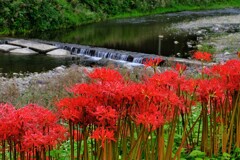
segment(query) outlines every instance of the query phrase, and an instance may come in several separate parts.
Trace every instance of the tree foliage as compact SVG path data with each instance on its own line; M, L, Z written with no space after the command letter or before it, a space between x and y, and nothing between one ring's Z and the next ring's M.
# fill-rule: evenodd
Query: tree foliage
M215 3L227 1L228 0L33 0L0 0L0 23L1 33L3 30L14 31L20 31L20 32L36 30L42 31L47 30L68 27L99 20L116 15L122 14L127 12L136 11L150 11L157 8L172 7L179 5L207 5L210 3Z

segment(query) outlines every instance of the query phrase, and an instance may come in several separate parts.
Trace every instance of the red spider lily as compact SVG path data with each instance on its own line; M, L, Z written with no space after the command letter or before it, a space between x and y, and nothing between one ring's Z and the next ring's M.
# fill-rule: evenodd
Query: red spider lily
M118 105L121 98L123 96L122 91L125 86L124 83L116 81L117 82L106 82L99 84L93 83L95 84L78 84L72 87L69 91L75 93L77 97L78 96L85 97L87 98L90 97L94 99L95 99L94 104L94 105L98 105L95 103L97 103L100 105L109 105L110 102L112 106L116 106Z
M164 124L165 122L164 118L163 113L159 111L157 106L151 105L150 107L149 105L148 111L143 112L136 115L136 120L135 120L137 125L142 124L149 130L154 130L158 128Z
M144 63L143 64L147 67L156 67L160 65L160 64L163 60L160 58L149 58L151 59L146 59Z
M232 92L234 91L238 91L240 87L240 80L239 82L240 76L240 60L230 60L225 63L226 64L217 65L213 66L210 70L209 73L210 75L218 78L221 79L222 83L226 84L223 87L226 89L224 90L228 90Z
M176 66L172 68L179 72L180 76L187 68L187 66L183 64L178 63L175 65Z
M10 139L18 134L18 127L15 122L13 117L16 111L16 109L10 104L8 104L0 103L0 140L10 140Z
M23 138L22 146L22 150L28 151L34 147L34 149L40 151L44 148L46 149L50 146L53 147L57 145L60 142L64 140L65 140L64 134L66 133L66 129L59 125L55 125L55 126L47 128L49 130L46 132L44 132L40 130L27 130L24 135Z
M138 107L131 108L131 112L129 112L130 115L134 117L139 117L144 118L140 115L145 114L150 112L156 111L156 115L159 111L162 115L164 123L169 122L171 122L173 117L176 110L179 110L179 114L181 110L185 111L185 108L182 101L180 99L176 94L175 92L162 88L160 88L154 85L149 83L149 84L142 87L141 90L142 96L139 96L139 99L136 100L136 104L134 104ZM156 125L151 125L155 128L156 128Z
M69 120L76 124L79 123L86 125L90 123L91 123L91 117L88 117L87 119L86 115L88 115L90 109L91 111L91 107L96 104L93 98L78 97L75 97L71 98L64 98L57 102L56 104L58 108L59 113L60 113L62 118L68 121Z
M195 92L198 85L199 81L200 80L196 79L190 78L192 79L185 79L181 86L180 85L181 91L188 93L190 95L191 95Z
M95 70L87 75L93 80L96 80L102 82L108 82L119 81L123 81L123 78L121 74L117 71L112 69L106 68L95 68L97 69L93 69Z
M64 135L66 131L61 125L57 124L57 117L52 112L47 109L40 106L33 104L31 104L17 110L16 115L16 123L18 123L21 128L20 128L19 135L23 136L19 138L22 147L21 149L27 151L32 148L32 147L41 149L42 147L40 146L50 146L54 147L58 142L64 140Z
M0 118L4 118L9 117L7 116L16 110L13 105L9 104L5 103L7 104L3 103L0 103Z
M196 92L198 97L200 101L207 104L208 103L210 98L214 98L215 99L220 100L224 97L223 84L217 79L212 79L208 80L200 80L199 83L198 87Z
M108 82L103 84L99 86L97 93L96 95L95 93L95 98L98 99L98 100L101 104L107 106L105 105L110 105L116 107L120 104L124 95L123 90L126 86L127 87L124 83L116 81L117 82Z
M198 60L208 62L212 61L212 55L210 54L211 53L198 51L194 53L193 58Z
M106 106L97 106L95 110L92 113L95 117L97 121L97 123L96 121L97 126L101 126L109 128L115 128L116 123L117 119L117 113L115 109L113 109L109 106L105 107Z
M82 96L87 97L92 94L94 93L98 93L99 87L101 87L100 84L91 84L84 83L80 84L76 84L69 88L67 88L67 91L71 92L75 94L77 96L81 95Z
M65 128L57 123L58 119L57 119L56 115L47 109L40 106L34 105L36 104L31 104L17 110L11 105L7 104L0 104L0 110L1 114L0 119L0 140L8 140L3 143L7 142L10 143L8 147L13 148L18 152L26 152L26 155L21 155L21 158L23 158L22 156L31 155L36 152L44 152L48 149L55 147L61 141L65 140L65 135L66 131Z
M160 74L156 74L152 76L152 77L148 79L148 83L150 84L154 84L157 88L158 87L166 89L172 90L172 89L176 91L178 88L180 83L181 84L182 84L185 78L186 77L180 76L179 75L179 74L173 71L166 71Z
M95 130L93 132L91 136L91 138L95 139L97 141L101 141L101 147L105 148L104 147L105 142L106 140L109 144L110 141L116 141L116 139L114 137L114 131L112 130L105 129L102 127L100 127Z

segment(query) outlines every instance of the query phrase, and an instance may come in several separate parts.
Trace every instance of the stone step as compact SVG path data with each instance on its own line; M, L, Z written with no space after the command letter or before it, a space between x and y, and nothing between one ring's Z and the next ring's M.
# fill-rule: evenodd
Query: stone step
M17 40L9 41L8 43L13 45L25 47L29 48L42 53L45 53L55 49L57 49L57 47L53 45L46 44L33 41L25 40L20 39L22 40Z
M5 44L1 44L0 47L0 51L8 52L15 49L21 48L22 47L11 45Z
M57 49L49 52L47 52L47 55L54 56L70 56L71 55L70 51L62 49Z
M10 51L10 54L19 55L31 55L38 54L38 53L28 48L18 48L20 49L15 49Z

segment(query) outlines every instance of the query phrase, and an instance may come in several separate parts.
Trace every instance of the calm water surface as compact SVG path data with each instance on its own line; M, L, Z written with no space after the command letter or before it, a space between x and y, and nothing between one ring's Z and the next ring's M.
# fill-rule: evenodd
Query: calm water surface
M192 40L196 40L196 35L190 35L185 32L180 32L170 27L177 23L195 20L200 17L240 14L240 9L226 9L226 10L191 12L184 12L150 16L126 19L114 20L91 24L65 30L51 31L52 32L34 33L27 35L18 35L14 38L34 38L53 41L63 42L86 45L108 48L139 52L157 54L158 50L158 35L163 35L164 37L162 43L161 54L167 56L171 56L177 53L184 53L190 51L187 47L186 43ZM56 59L42 55L25 57L13 56L6 54L0 54L0 67L3 72L36 71L40 71L52 69L54 67L71 63L71 60L67 59ZM175 46L174 41L180 42Z
M9 74L14 73L18 73L23 72L21 73L30 72L36 72L47 71L52 69L61 65L63 65L67 66L73 63L72 59L70 58L56 58L43 55L32 55L26 56L12 55L5 53L0 52L0 73L7 73Z

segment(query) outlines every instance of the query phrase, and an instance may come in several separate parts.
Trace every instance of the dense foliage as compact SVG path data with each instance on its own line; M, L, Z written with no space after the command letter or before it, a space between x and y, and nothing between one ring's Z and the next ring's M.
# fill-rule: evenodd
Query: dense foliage
M179 8L175 10L183 10L187 8L181 8L181 6L193 6L200 7L209 6L215 4L221 4L225 5L229 4L234 6L238 3L237 0L232 0L230 1L224 0L159 0L92 0L34 0L36 1L29 0L0 0L0 31L8 33L9 31L13 32L17 31L24 32L34 30L40 30L40 31L52 29L63 28L68 27L99 20L128 13L135 11L142 15L145 13L151 12L156 9L161 13L161 9L172 8ZM174 10L169 9L169 11L174 11Z

